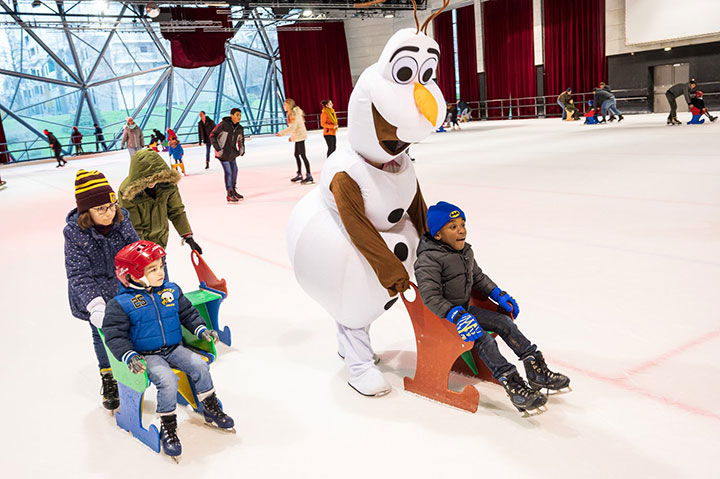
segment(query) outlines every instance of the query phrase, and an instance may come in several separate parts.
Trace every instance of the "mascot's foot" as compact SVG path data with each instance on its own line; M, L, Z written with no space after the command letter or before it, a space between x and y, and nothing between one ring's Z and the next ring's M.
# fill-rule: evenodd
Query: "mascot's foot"
M388 394L391 390L391 386L385 379L383 374L376 367L372 367L358 377L349 379L348 384L359 393L362 395L370 397L378 397Z

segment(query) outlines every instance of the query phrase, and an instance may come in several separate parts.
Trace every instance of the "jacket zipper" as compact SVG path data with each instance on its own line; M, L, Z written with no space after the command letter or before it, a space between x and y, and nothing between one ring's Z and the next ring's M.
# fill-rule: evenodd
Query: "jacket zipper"
M163 338L163 348L166 344L166 339L164 333L164 329L162 324L161 317L159 310L155 301L154 296L151 291L150 295L151 299L152 300L158 315L158 321L161 329L161 333Z

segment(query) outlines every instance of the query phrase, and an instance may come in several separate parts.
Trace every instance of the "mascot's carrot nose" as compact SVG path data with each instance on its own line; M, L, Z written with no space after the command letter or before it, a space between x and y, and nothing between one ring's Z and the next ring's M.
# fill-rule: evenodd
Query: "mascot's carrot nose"
M414 85L414 96L415 102L419 110L426 119L434 126L437 120L438 110L438 106L436 100L426 87L421 84L416 82Z

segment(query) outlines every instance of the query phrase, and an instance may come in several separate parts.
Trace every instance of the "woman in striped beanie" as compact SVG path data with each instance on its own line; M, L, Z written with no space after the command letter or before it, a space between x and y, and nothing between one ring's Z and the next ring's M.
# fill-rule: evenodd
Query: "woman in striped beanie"
M79 170L76 175L75 188L76 207L69 212L63 232L65 240L65 262L70 306L73 316L90 323L94 347L102 380L103 407L111 410L116 409L119 405L117 384L113 378L108 358L98 330L102 325L106 303L118 293L118 283L115 277L114 257L123 247L140 239L129 220L129 213L117 205L117 199L114 191L102 172Z

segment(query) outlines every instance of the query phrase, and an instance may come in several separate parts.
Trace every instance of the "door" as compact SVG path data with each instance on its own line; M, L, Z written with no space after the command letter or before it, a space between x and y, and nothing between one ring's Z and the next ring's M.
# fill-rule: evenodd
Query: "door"
M672 86L678 83L688 82L690 78L689 75L689 63L676 63L678 64L660 65L653 67L654 97L653 112L669 112L670 107L665 96L666 91ZM683 95L677 98L678 112L688 111L688 107Z

